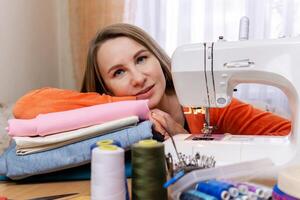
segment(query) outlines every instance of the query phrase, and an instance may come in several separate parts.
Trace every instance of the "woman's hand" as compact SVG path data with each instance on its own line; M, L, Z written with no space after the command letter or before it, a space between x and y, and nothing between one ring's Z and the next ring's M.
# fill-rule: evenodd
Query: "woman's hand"
M150 121L152 121L154 125L154 130L160 133L164 136L164 139L166 139L170 137L170 135L174 135L180 133L188 133L183 127L183 126L176 122L169 114L158 109L152 109L150 115Z

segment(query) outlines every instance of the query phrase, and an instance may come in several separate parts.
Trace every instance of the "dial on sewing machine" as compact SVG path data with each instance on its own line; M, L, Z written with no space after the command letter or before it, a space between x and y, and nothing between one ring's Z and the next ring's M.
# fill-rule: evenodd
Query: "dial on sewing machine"
M175 142L179 151L187 155L193 155L197 152L204 154L215 156L218 165L234 163L268 157L277 165L281 165L296 160L295 157L299 155L300 141L299 135L300 133L299 126L300 122L299 113L299 108L300 80L298 76L300 69L297 65L300 63L300 37L295 38L288 38L269 40L205 43L186 45L177 48L172 57L172 74L177 95L182 106L197 108L224 107L230 103L234 89L238 83L260 83L274 86L280 89L287 95L292 113L292 130L289 136L284 137L272 136L256 136L234 135L227 134L221 135L210 135L212 128L209 123L209 114L206 108L206 124L204 124L204 131L205 135L198 136L185 134L179 134L174 136ZM175 153L170 140L165 141L166 152Z

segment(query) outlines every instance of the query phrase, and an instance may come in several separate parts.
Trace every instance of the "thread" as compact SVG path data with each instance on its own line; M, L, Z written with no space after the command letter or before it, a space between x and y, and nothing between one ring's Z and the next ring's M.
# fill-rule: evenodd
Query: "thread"
M279 189L277 183L273 188L272 199L277 200L298 200L298 198L293 197L285 193Z
M167 190L163 186L166 180L166 169L164 151L164 147L163 143L158 142L154 140L142 140L132 146L132 200L148 200L152 199L159 200L163 200L167 199Z
M228 200L230 199L230 195L228 191L222 185L212 184L208 182L201 182L196 185L196 190L207 194L215 197L220 200Z
M92 150L91 176L91 199L94 200L102 199L109 200L122 200L126 199L126 190L124 181L125 177L124 150L121 148L114 145L110 145L102 145Z
M110 139L104 139L106 140L101 140L91 145L90 150L91 148L91 152L95 147L98 147L108 145L115 145L119 147L121 147L121 143L119 141ZM130 199L129 195L128 188L127 180L125 178L124 182L125 181L126 196L126 200L129 200ZM125 168L126 170L126 165ZM126 176L126 171L125 174Z
M234 199L236 200L240 199L241 200L250 200L250 198L246 195L241 195L236 198Z
M179 198L181 200L216 200L218 199L213 196L211 196L207 194L200 192L196 190L189 190L187 191L182 193Z
M221 180L230 184L231 184L238 189L238 191L240 194L239 199L242 196L248 197L248 199L253 200L258 198L263 199L271 199L272 195L272 189L265 186L254 183L242 182L237 182L230 180Z
M248 187L245 185L241 184L241 183L226 179L225 179L221 180L221 181L231 184L238 189L238 191L240 195L239 199L240 198L244 198L243 195L244 197L247 193L248 195Z
M209 180L208 183L217 185L217 186L225 188L223 189L227 191L228 191L231 197L236 198L234 197L238 197L239 193L238 189L232 184L222 181L213 180Z
M260 198L258 195L259 198L264 199L272 199L272 189L263 185L258 184L256 183L252 183L251 181L250 185L252 185L256 187L261 189L263 194Z
M253 185L246 183L237 183L237 185L239 188L243 186L246 187L247 187L248 191L248 195L250 191L251 192L252 192L260 198L264 198L265 194L263 189L259 187L257 187Z
M238 186L237 184L237 188L238 188L240 193L243 194L248 194L249 191L247 186L243 184L239 184Z

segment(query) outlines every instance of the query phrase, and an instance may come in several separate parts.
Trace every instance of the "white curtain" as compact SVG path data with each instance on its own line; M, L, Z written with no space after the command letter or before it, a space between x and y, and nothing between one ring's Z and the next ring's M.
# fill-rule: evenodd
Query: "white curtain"
M300 33L300 0L150 0L126 0L125 9L125 22L134 24L142 28L152 35L167 52L170 56L177 46L188 43L193 43L218 40L219 36L223 36L225 40L232 41L238 40L239 36L239 22L241 17L246 16L250 19L249 34L249 40L298 36ZM290 114L287 98L280 89L270 86L265 86L254 84L242 84L237 87L238 91L234 95L239 98L266 110L278 113L288 118Z

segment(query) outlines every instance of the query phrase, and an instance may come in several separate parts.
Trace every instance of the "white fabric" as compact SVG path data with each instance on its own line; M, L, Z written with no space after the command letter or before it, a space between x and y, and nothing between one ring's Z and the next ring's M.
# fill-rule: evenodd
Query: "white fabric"
M285 36L296 36L300 34L300 24L297 19L300 19L300 0L166 0L162 1L158 0L126 0L125 13L125 17L124 21L139 26L148 32L166 51L171 56L176 47L188 43L192 43L208 41L217 41L219 36L224 36L224 40L235 41L239 39L239 21L241 17L246 16L250 19L249 35L249 39L256 39L277 38ZM258 102L257 106L280 114L289 118L289 109L286 96L281 92L271 87L248 84L238 86L238 92L234 95L238 98L256 104ZM272 94L272 98L267 97L268 94Z
M112 121L101 124L75 130L56 134L51 135L43 137L13 137L16 143L17 155L24 155L36 152L46 151L47 150L60 147L69 144L77 142L108 133L114 131L129 127L130 126L134 126L138 123L139 119L137 116L128 117L121 119Z

